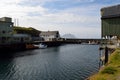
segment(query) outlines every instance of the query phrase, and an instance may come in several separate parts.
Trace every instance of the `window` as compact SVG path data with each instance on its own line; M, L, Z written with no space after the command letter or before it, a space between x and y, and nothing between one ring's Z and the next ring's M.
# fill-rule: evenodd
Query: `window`
M5 31L2 31L3 34L5 34Z
M9 26L12 27L12 25Z

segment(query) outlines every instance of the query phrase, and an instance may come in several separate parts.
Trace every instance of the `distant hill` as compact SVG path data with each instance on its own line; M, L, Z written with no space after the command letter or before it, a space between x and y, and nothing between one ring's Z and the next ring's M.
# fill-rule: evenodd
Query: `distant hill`
M65 34L61 37L64 38L77 38L72 34Z

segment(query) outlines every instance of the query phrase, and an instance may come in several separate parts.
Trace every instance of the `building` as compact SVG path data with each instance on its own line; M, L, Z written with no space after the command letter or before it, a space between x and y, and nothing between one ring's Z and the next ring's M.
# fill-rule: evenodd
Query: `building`
M59 39L60 37L59 31L42 31L40 34L40 38L41 36L44 40L45 41L55 41Z
M11 39L13 32L13 23L11 18L7 17L3 17L1 18L0 19L0 45L7 44L11 43L12 37Z
M32 37L32 42L36 42L43 41L45 40L41 37Z
M114 36L118 37L116 38L120 37L120 3L119 5L111 6L102 8L101 11L101 18L102 30L102 34L101 35L103 39L103 37L106 38L110 38Z
M27 43L31 42L31 36L27 34L13 34L12 41L12 43Z

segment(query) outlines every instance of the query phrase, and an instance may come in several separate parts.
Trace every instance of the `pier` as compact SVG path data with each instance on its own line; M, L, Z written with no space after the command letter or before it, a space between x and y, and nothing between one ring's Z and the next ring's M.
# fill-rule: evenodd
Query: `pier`
M108 64L108 58L110 57L111 53L113 53L115 51L115 47L112 46L114 45L105 45L107 46L103 45L105 46L100 46L99 50L100 52L99 51L100 63L99 67L100 65L100 67L106 64L107 62Z
M101 40L102 39L78 39L70 38L72 39L68 38L62 38L62 39L54 41L36 41L32 43L37 44L41 43L45 44L49 46L58 46L62 44L92 44L92 45L96 44L100 44Z
M23 43L17 43L11 44L13 43L10 44L0 45L0 51L5 53L8 52L8 53L10 52L19 51L28 50L35 49L39 49L37 48L32 45L37 44L38 44L42 43L47 45L49 47L53 47L62 45L67 44L85 44L94 45L95 43L95 45L100 43L101 39L69 39L65 38L67 39L63 38L62 39L54 41L38 41L26 43L25 42Z
M84 43L93 44L100 44L101 40L102 39L81 39L77 38L79 39L75 38L76 39L72 38L64 38L64 42L69 43L76 43L80 44Z

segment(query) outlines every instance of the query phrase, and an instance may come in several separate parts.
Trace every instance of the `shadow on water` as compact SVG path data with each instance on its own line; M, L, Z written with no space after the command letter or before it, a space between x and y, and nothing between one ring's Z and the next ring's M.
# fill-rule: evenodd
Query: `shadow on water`
M0 60L13 58L14 52L0 52Z
M13 58L18 57L31 56L36 54L38 54L33 51L35 50L24 50L26 51L21 51L14 53Z
M1 56L0 57L0 80L10 80L10 78L14 75L12 75L15 71L13 65L14 67L14 63L13 58L12 58L9 56L3 56L5 57Z
M9 59L11 59L17 57L21 57L26 56L35 55L35 52L34 54L31 52L35 50L28 50L16 51L4 50L5 51L1 50L0 51L0 60Z
M1 48L0 51L0 59L10 58L19 57L31 55L35 55L37 53L34 53L34 50L29 50L21 49L13 49L5 48ZM48 47L47 49L49 48L53 48L55 52L59 51L59 46L56 46L52 47ZM33 53L31 52L33 51ZM38 50L39 50L39 49L38 48ZM46 51L47 51L47 50L46 50Z

